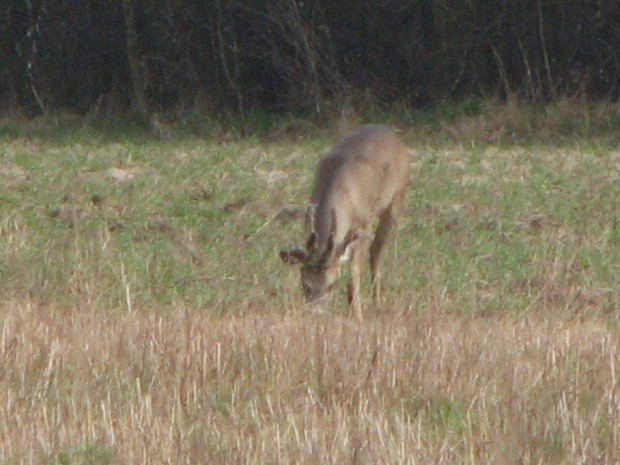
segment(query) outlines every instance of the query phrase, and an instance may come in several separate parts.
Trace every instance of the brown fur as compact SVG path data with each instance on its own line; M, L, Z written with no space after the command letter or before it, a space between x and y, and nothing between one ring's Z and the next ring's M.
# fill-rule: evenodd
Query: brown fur
M337 142L328 154L321 159L316 172L311 202L306 221L309 232L305 251L298 249L280 252L282 260L290 264L302 263L302 283L306 300L312 302L322 298L331 290L338 274L342 258L350 255L349 301L357 317L361 319L362 311L359 294L362 260L371 238L371 228L374 221L378 219L379 223L370 246L370 263L373 285L373 296L376 304L380 297L379 257L384 246L394 231L409 179L410 168L407 148L392 130L384 126L374 125L363 127Z

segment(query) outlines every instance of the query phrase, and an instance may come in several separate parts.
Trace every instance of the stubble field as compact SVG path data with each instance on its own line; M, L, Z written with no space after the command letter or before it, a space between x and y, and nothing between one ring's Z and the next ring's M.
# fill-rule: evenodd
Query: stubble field
M362 323L349 316L342 285L329 313L314 314L303 309L297 271L280 263L278 249L302 244L304 211L316 161L338 135L357 124L347 122L330 129L305 127L239 137L222 129L160 139L142 131L105 131L75 122L2 122L0 161L0 458L6 464L220 464L306 463L311 464L620 464L620 291L620 138L613 127L601 137L587 133L593 113L579 117L573 131L547 114L531 138L525 137L528 122L507 126L511 113L492 118L453 118L441 126L395 121L411 150L412 178L396 243L385 250L385 301L379 309L367 302ZM603 117L618 123L618 108L606 108Z

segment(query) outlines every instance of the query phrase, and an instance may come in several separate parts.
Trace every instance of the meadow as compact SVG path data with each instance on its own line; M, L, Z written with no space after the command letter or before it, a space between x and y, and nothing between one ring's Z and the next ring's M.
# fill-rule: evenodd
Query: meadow
M315 314L304 309L297 271L280 263L279 249L304 243L303 218L317 159L338 136L373 118L345 115L329 125L255 115L244 128L195 116L155 134L128 121L94 122L66 115L32 120L0 118L0 462L4 464L570 464L620 464L620 109L617 105L575 105L568 101L537 109L514 104L450 107L381 118L399 129L411 152L412 178L396 241L385 250L384 302L379 309L371 305L366 281L364 321L350 317L342 284L328 313Z

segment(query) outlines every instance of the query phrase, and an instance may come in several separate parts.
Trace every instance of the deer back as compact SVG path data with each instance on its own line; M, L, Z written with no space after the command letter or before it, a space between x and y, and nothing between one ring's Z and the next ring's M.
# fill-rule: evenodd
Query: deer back
M322 158L316 171L311 202L314 207L313 225L316 236L317 248L322 249L328 242L329 236L333 231L335 244L341 244L348 235L354 232L364 233L375 218L403 195L409 178L409 164L407 148L392 130L384 126L366 126L339 141L328 154ZM337 224L333 226L334 216Z

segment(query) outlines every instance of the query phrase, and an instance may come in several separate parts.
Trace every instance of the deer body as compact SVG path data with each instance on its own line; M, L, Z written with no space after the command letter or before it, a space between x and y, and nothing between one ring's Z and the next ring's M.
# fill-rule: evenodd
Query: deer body
M407 148L394 132L385 126L374 125L363 127L337 142L328 154L321 159L316 172L310 206L306 218L306 228L310 230L305 250L282 251L280 255L285 262L293 264L302 263L301 275L306 301L311 302L321 299L331 291L342 262L348 259L350 264L350 279L348 287L349 301L357 317L361 318L362 313L359 293L362 262L372 235L372 226L378 219L378 225L370 246L370 263L373 285L373 297L377 304L380 294L379 258L384 245L393 233L409 179L409 162Z

